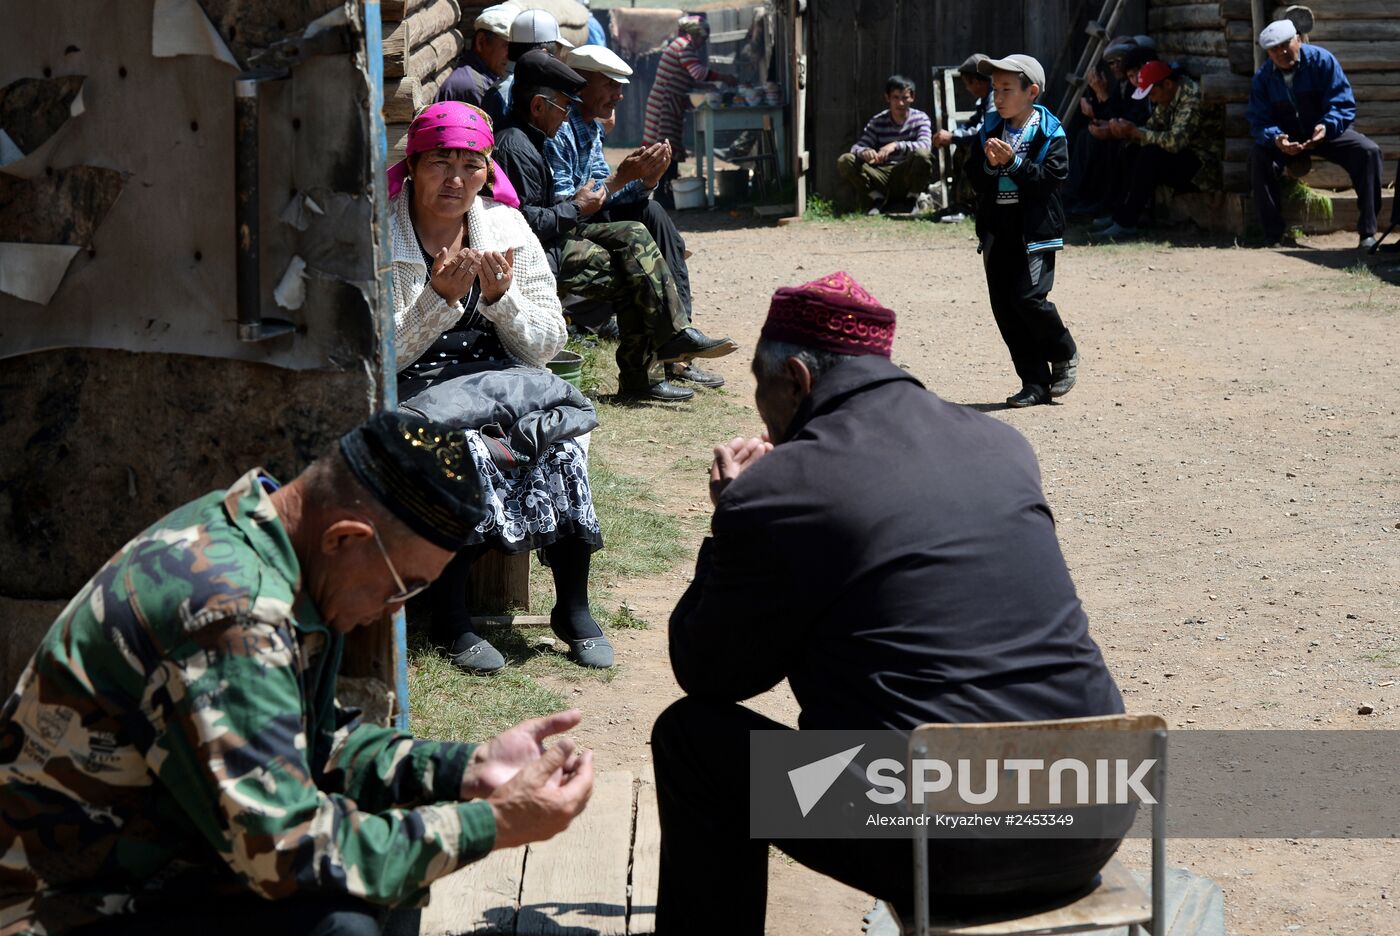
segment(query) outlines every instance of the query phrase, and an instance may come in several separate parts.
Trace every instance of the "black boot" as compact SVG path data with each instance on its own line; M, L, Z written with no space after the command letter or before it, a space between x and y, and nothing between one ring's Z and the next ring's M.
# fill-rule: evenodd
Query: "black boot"
M480 674L496 672L506 665L503 656L486 640L474 632L467 600L470 567L482 550L469 547L457 555L446 567L430 591L432 606L432 623L431 638L434 645L440 648L456 667L466 672Z
M610 668L614 663L614 649L589 611L588 592L588 579L591 562L591 546L576 536L558 540L544 549L555 582L556 603L551 613L551 627L557 637L568 645L570 657L579 665L595 668Z

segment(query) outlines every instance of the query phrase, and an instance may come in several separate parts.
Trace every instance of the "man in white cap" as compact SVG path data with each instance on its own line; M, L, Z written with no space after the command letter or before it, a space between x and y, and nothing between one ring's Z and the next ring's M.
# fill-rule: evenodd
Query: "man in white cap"
M1377 216L1381 203L1382 152L1377 144L1351 127L1356 117L1356 102L1350 84L1334 55L1315 45L1303 43L1293 22L1285 18L1269 24L1258 37L1269 58L1253 77L1247 116L1254 142L1250 160L1253 194L1268 245L1281 243L1285 231L1279 183L1284 170L1314 154L1344 167L1357 193L1359 249L1367 250L1376 243Z
M522 9L515 4L508 2L486 8L475 20L472 44L462 55L458 65L438 90L436 101L458 101L481 107L486 94L494 83L504 78L508 71L508 47L511 25Z
M553 191L556 202L574 199L580 192L601 184L607 192L602 208L588 218L591 222L638 221L647 229L671 270L684 314L692 321L693 313L685 242L667 211L650 197L672 162L673 152L669 139L640 148L629 155L612 171L603 153L606 131L633 71L617 54L602 46L586 45L568 52L565 62L587 80L560 129L546 143L546 153L553 175ZM676 362L666 365L667 380L682 380L708 389L722 386L725 379L690 362Z
M521 12L511 22L507 52L508 63L515 63L527 52L541 48L557 60L562 52L574 48L573 44L562 36L557 20L545 10L532 9ZM495 125L500 125L511 109L513 76L507 75L495 83L485 96L482 105Z

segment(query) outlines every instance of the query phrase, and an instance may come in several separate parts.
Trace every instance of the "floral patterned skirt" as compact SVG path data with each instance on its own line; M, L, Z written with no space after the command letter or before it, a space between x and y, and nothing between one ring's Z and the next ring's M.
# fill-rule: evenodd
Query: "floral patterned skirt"
M503 472L493 461L486 445L476 430L465 430L469 450L485 493L489 514L476 529L470 542L486 544L509 554L533 551L563 538L578 537L597 550L604 544L594 507L587 471L587 458L584 448L572 438L553 444L530 466Z

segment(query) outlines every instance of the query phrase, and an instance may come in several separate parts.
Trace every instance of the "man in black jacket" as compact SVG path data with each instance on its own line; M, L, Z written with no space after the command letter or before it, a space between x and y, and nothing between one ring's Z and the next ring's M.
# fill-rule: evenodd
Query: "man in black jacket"
M762 933L768 842L748 839L748 731L785 727L738 704L787 680L801 708L800 729L911 729L923 723L1023 721L1121 713L1122 700L1092 638L1058 544L1031 447L1013 428L971 409L942 401L889 360L895 318L846 273L775 293L755 354L756 402L770 440L738 440L716 449L711 474L712 534L701 547L694 579L670 618L670 655L676 678L687 695L660 716L651 736L662 830L658 933ZM931 889L942 896L991 895L998 903L1074 890L1092 880L1117 846L1116 840L938 841L931 859ZM908 840L858 840L777 842L796 860L889 902L903 915L912 907L911 851Z
M690 325L671 272L646 228L636 221L596 223L586 220L602 207L608 193L602 185L580 189L572 199L554 202L552 172L544 151L545 141L557 132L586 81L577 72L538 49L522 56L516 66L511 113L497 134L494 156L519 194L522 214L546 251L561 293L611 301L617 310L620 338L617 353L620 395L669 402L689 400L695 392L651 376L655 364L723 356L738 349L730 339L711 339Z

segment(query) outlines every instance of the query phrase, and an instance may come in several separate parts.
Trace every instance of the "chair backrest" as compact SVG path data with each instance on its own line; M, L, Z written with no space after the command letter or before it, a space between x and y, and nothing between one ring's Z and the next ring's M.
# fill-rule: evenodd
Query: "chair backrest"
M1135 793L1142 789L1160 803L1165 785L1165 720L1157 715L1120 715L1048 721L924 725L912 731L909 743L910 776L907 790L912 812L991 812L1086 806L1141 800Z

